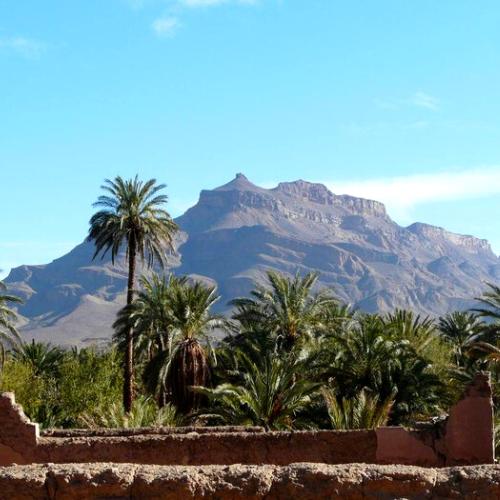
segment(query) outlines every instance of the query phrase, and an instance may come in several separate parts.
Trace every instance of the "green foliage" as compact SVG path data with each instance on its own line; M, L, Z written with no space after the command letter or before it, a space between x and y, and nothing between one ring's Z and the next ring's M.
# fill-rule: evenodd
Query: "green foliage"
M152 179L146 182L140 181L137 176L133 179L125 180L119 176L112 180L106 179L102 188L108 194L100 196L94 206L101 209L91 217L88 239L94 241L96 246L95 255L104 254L110 251L113 263L121 248L125 244L128 250L136 253L151 266L155 260L161 264L165 262L165 247L171 247L173 234L177 231L177 227L166 210L162 208L168 200L167 195L158 193L166 186L156 184L156 180Z
M98 428L131 428L154 427L175 427L181 424L182 420L173 405L168 404L159 409L153 399L143 397L139 397L133 401L131 412L125 413L122 405L116 402L109 405L103 405L96 408L91 412L87 412L81 415L79 422L85 427L93 429Z
M59 406L61 410L59 424L65 427L74 427L83 413L91 413L97 408L101 408L113 405L121 398L122 375L121 370L121 358L114 349L103 353L99 353L92 349L83 349L79 351L72 351L66 354L59 370L58 393Z
M171 276L167 279L154 275L151 279L141 278L142 288L133 304L120 311L118 318L114 325L116 342L123 349L128 329L133 328L136 359L142 368L143 382L148 392L158 400L160 406L166 403L168 398L181 411L186 413L199 406L200 396L191 390L191 386L208 386L210 375L209 357L210 345L210 333L215 329L225 327L226 321L221 317L211 313L211 309L219 298L214 287L208 287L199 282L191 282L184 278L178 278Z
M302 358L296 351L278 356L271 351L263 353L259 362L255 362L247 356L241 350L234 354L233 376L238 380L233 383L222 383L213 389L203 388L196 389L208 397L212 405L210 415L206 414L205 417L215 417L228 424L251 425L258 425L270 429L288 429L304 425L300 421L300 415L312 402L312 398L319 388L320 384L307 379L308 358Z
M486 294L487 313L454 312L435 321L404 310L382 315L361 313L337 302L329 291L313 292L317 275L289 278L270 272L268 287L256 287L251 298L235 300L236 311L231 323L211 311L218 298L215 289L185 278L152 276L143 279L135 301L120 312L115 324L115 347L102 353L91 349L64 351L47 344L35 343L18 345L8 355L1 375L0 389L14 392L30 417L45 426L129 427L178 425L193 419L206 424L259 425L269 429L332 428L341 429L406 424L445 413L480 368L491 371L498 426L498 406L500 402L500 373L496 287ZM137 379L143 382L138 388L140 395L126 415L120 403L122 376L121 368L131 329L134 333ZM230 332L213 350L209 338L214 330Z
M325 367L325 374L332 379L337 392L347 398L355 398L362 390L367 389L384 401L394 398L390 416L390 423L397 424L405 422L417 415L429 415L440 413L440 404L450 403L451 395L447 393L445 380L440 376L441 371L425 354L435 340L426 321L420 330L421 323L408 315L384 317L365 315L331 340L323 360Z
M442 337L451 348L456 366L465 370L476 370L482 368L477 366L477 360L483 358L480 353L485 347L483 339L485 332L485 326L480 317L476 313L456 311L449 314L439 319L439 330Z
M384 401L379 401L378 395L370 395L367 390L363 389L356 395L351 398L339 398L332 389L325 389L322 392L326 403L331 425L333 429L343 430L352 429L373 429L378 427L387 425L391 409L395 401L390 397Z
M3 392L11 392L15 393L16 401L21 404L26 414L31 418L36 421L36 416L40 414L40 409L45 403L45 397L48 392L48 386L51 379L46 379L35 376L31 367L12 359L7 359L3 367L0 378L0 390Z
M18 361L23 364L30 367L35 377L43 376L48 377L56 377L59 368L63 358L64 354L62 350L47 343L35 342L34 340L30 343L24 343L14 348L12 352L13 359Z
M114 339L121 352L125 351L126 332L131 327L134 333L134 344L136 363L142 363L153 358L157 353L168 349L170 338L170 318L169 307L172 288L186 284L187 278L178 278L172 275L167 278L154 273L150 278L143 276L140 280L140 290L136 291L136 298L132 304L121 309L113 326L115 332Z
M104 353L98 353L91 349L76 350L65 352L45 344L36 343L24 345L28 349L15 351L6 362L1 375L1 391L14 391L17 400L23 407L28 416L45 427L72 427L77 424L79 416L85 412L91 412L94 408L113 404L120 399L121 389L121 362L114 349Z
M252 332L256 330L267 333L280 348L289 349L301 342L308 340L319 330L325 327L325 321L328 309L336 307L338 303L334 296L328 291L324 290L317 293L311 292L319 277L318 273L309 273L303 277L298 274L292 279L273 271L267 272L268 286L257 286L251 293L251 298L237 298L230 303L237 309L232 318L239 322L243 331Z

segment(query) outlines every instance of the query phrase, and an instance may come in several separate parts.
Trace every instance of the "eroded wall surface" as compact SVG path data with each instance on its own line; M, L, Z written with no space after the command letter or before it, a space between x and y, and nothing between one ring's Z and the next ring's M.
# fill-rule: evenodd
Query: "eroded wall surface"
M18 466L0 468L0 498L65 500L106 498L135 499L159 499L180 500L209 498L226 499L335 499L354 500L370 498L378 500L400 498L414 500L447 498L493 500L500 498L500 466L478 466L435 469L404 466L299 464L285 466L264 465L260 466L241 465L192 467L180 466L154 466L127 464L61 464L48 466L40 465Z

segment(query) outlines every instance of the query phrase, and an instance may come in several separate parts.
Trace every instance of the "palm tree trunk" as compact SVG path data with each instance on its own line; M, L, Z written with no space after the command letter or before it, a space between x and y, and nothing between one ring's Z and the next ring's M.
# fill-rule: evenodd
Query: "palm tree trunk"
M133 354L133 331L131 327L129 327L126 336L126 347L124 371L123 402L125 412L129 413L131 410L134 397L134 377ZM127 306L131 305L133 301L133 297L135 282L136 252L136 244L135 237L132 235L129 240L128 257L129 255L129 267L127 293Z

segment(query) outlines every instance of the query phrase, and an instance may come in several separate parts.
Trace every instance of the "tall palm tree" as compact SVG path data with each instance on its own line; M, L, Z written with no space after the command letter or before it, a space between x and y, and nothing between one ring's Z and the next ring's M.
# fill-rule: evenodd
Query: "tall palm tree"
M22 301L19 297L4 293L6 290L6 285L0 280L0 360L2 366L5 355L5 346L14 347L23 343L15 326L15 322L17 319L17 315L10 306L10 304L22 303Z
M155 178L145 182L139 180L137 176L133 179L125 180L119 176L112 180L106 180L102 188L108 194L100 196L94 206L101 209L91 217L88 239L95 242L96 249L94 259L101 253L102 257L110 251L113 264L121 248L125 245L128 264L127 305L131 305L133 300L137 256L150 267L156 262L163 266L166 259L166 249L172 249L172 239L177 227L167 211L163 208L167 201L167 195L158 193L166 186L157 184ZM125 411L130 411L134 396L133 331L129 329L126 340L123 399Z
M251 298L235 298L230 304L237 308L233 318L241 324L243 330L252 331L256 329L262 332L266 332L274 338L277 344L289 351L296 343L314 335L315 331L325 326L325 314L328 308L336 306L338 301L329 291L321 291L314 294L312 290L319 277L318 273L309 273L302 277L298 274L292 279L270 270L267 274L268 286L257 285L251 292Z

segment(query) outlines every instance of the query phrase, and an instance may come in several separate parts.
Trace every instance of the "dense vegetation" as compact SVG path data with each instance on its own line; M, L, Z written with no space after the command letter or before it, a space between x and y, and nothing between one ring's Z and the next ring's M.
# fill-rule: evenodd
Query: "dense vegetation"
M500 288L492 286L479 301L477 311L451 313L437 320L419 317L410 311L398 310L388 314L365 314L340 303L331 290L315 290L316 273L290 278L269 271L267 285L255 287L250 298L234 299L231 319L216 315L211 311L218 297L214 288L184 278L155 275L141 279L135 300L121 311L115 323L114 342L104 351L89 349L64 351L56 347L36 342L23 343L19 340L7 302L15 299L6 295L0 296L2 340L7 348L1 376L0 389L13 391L29 416L46 427L176 425L191 423L202 425L223 424L260 425L269 429L312 428L363 428L386 424L404 424L442 414L460 395L465 385L477 371L486 369L492 372L497 406L499 393ZM129 330L134 334L135 388L138 396L129 412L124 411L121 402L123 375L122 368Z

